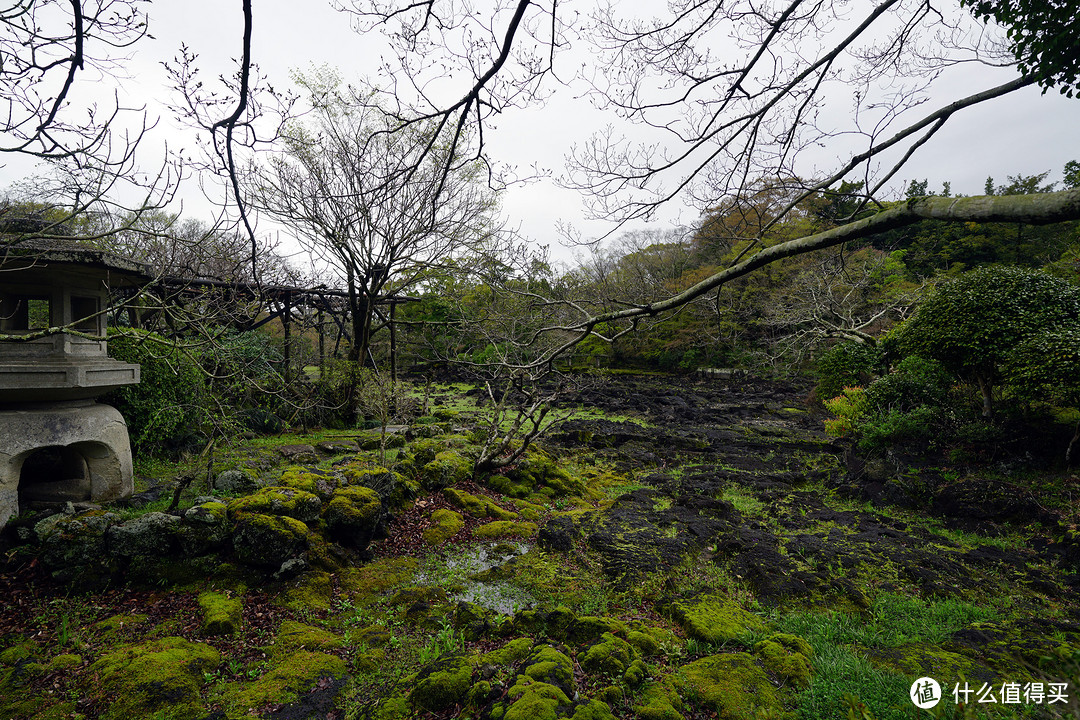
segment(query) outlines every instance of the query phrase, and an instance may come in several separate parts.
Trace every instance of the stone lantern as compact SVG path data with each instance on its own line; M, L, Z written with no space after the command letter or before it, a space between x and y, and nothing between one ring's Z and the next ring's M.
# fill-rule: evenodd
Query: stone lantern
M0 335L24 335L69 325L75 333L53 333L29 340L0 340L0 528L22 509L110 501L133 493L132 459L126 423L117 409L94 400L114 388L140 382L140 366L110 359L107 354L105 312L110 289L141 284L148 280L146 266L96 250L52 246L0 245Z

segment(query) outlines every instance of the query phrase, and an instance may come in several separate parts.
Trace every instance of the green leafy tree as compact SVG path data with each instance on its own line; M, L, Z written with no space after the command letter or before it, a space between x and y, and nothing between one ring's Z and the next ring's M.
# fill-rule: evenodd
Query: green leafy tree
M1054 328L1073 324L1080 320L1080 288L1042 272L1012 267L991 266L973 271L938 286L922 302L914 315L890 334L887 344L905 356L916 355L936 360L959 378L977 385L982 395L984 417L993 414L993 389L1003 378L1003 373L1015 349L1034 335Z

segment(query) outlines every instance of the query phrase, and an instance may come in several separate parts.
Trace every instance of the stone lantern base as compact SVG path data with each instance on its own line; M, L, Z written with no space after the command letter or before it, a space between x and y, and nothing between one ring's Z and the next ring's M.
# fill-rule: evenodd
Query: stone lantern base
M106 502L130 495L133 490L132 459L127 427L121 413L113 407L91 401L26 405L0 405L0 528L21 509L74 502Z

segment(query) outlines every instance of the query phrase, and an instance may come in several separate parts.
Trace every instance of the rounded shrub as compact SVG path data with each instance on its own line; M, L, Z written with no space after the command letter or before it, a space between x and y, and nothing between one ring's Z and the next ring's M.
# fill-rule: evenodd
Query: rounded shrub
M822 401L841 395L844 387L865 386L879 374L883 361L883 351L877 346L867 343L843 342L835 345L820 357L817 363L818 383L814 391L815 397Z

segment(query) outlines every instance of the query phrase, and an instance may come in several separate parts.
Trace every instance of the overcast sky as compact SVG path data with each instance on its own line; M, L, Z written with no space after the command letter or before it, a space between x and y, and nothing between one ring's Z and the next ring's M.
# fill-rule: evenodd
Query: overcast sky
M1080 102L1031 88L1002 101L958 115L927 145L922 148L897 178L898 188L913 178L929 178L931 190L947 179L956 193L980 194L988 174L1003 182L1006 175L1051 172L1050 180L1059 180L1063 163L1080 157ZM183 2L158 2L149 6L153 39L140 43L128 64L132 77L120 84L128 102L146 104L151 115L162 115L156 139L168 138L174 148L186 138L162 106L167 97L162 62L175 56L183 42L199 55L204 76L230 71L240 51L242 19L239 1L189 0ZM346 80L375 75L386 47L377 34L357 35L350 27L350 20L320 0L254 0L254 58L275 85L285 85L290 69L325 64L338 68ZM559 91L541 108L505 113L488 136L490 152L501 161L522 167L537 164L558 174L571 144L604 127L613 118L595 110L573 91ZM510 221L538 243L557 245L556 222L563 221L575 226L586 238L604 233L608 226L585 220L580 197L548 180L507 191L503 207ZM985 68L960 74L950 88L957 96L979 90L1003 80L986 76ZM185 192L184 216L211 217L212 211L192 188ZM659 226L694 222L697 211L672 205L658 221ZM13 162L0 173L0 181L9 182L28 171L25 163ZM829 170L834 158L823 154L805 172ZM572 75L577 57L571 54L558 60L566 76Z

